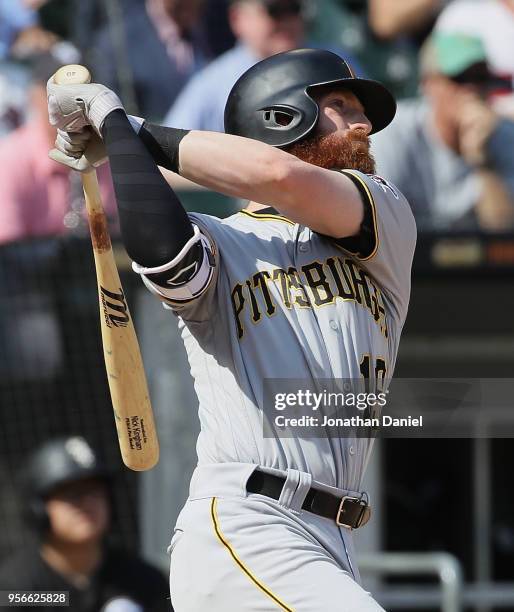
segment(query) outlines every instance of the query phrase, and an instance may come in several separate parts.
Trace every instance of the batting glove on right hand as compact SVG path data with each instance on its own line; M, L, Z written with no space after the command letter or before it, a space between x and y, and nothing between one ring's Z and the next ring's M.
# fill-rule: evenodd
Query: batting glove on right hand
M68 132L58 129L56 142L55 143L56 148L49 152L49 158L68 166L74 170L81 172L88 172L107 161L107 153L102 139L88 127L79 132Z
M115 93L103 85L94 83L67 85L58 85L53 82L53 76L47 82L48 113L51 125L66 132L80 132L87 126L92 126L98 135L101 136L101 130L106 116L114 110L123 109L123 105Z

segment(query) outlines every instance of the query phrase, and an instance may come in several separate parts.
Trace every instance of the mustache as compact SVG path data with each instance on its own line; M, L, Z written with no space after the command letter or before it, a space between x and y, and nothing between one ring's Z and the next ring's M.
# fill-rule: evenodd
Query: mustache
M367 144L368 148L370 147L370 138L364 130L360 129L356 129L349 132L346 137L348 141L360 143Z

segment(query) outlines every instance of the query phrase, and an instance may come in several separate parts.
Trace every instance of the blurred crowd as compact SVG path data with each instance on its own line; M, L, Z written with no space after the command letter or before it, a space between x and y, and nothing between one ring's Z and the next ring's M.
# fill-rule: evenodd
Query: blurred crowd
M0 244L34 237L84 231L83 206L79 182L70 171L47 158L55 136L46 119L45 82L59 64L82 62L90 67L95 79L116 90L129 113L184 129L223 130L223 109L230 89L239 76L254 63L275 53L303 46L328 48L349 60L359 75L383 81L399 99L398 114L392 125L372 140L378 172L398 185L410 201L421 229L506 232L514 228L514 105L514 0L104 0L0 0ZM107 166L99 176L108 210L115 216L112 189Z

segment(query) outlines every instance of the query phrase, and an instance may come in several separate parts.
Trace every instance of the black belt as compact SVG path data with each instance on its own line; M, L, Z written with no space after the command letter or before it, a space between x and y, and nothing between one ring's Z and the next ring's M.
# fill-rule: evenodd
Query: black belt
M335 521L337 525L352 529L356 529L368 522L371 513L371 509L364 497L343 496L342 498L327 492L311 487L306 496L302 505L302 509ZM286 481L285 477L269 474L256 469L247 481L246 488L248 492L261 494L277 500L279 499L284 485Z

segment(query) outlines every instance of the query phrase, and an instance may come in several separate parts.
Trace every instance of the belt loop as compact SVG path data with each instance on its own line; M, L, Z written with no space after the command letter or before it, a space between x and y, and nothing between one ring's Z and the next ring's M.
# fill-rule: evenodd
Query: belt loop
M280 495L278 502L282 507L291 508L296 490L298 485L300 474L297 470L289 469L287 471L287 476Z
M291 503L291 510L300 512L302 510L302 506L307 494L311 488L312 480L312 475L308 473L298 471L298 483L293 499Z

